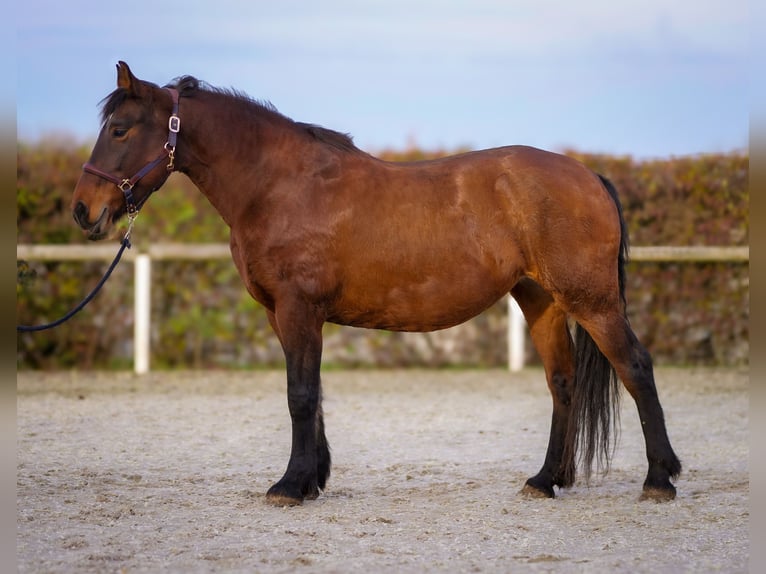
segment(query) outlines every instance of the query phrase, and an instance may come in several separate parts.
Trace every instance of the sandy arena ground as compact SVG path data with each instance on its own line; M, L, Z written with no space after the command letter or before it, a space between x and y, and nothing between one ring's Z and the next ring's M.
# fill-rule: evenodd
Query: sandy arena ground
M551 407L541 370L531 369L514 375L501 371L327 371L323 376L327 433L335 461L327 492L297 508L277 508L265 503L264 492L283 473L289 453L290 435L283 372L176 372L137 377L129 373L20 373L18 377L17 430L17 555L19 572L268 572L747 572L749 552L749 479L748 374L746 370L658 369L657 378L672 444L684 464L676 501L663 504L638 501L646 469L643 441L633 400L623 392L622 433L610 474L558 493L555 500L528 499L518 493L525 479L541 467L547 443Z

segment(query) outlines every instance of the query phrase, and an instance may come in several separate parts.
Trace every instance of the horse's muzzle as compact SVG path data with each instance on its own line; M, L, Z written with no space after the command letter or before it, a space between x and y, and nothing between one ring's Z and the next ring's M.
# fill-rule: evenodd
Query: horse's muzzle
M108 206L104 206L95 222L90 222L88 217L89 211L86 205L82 202L78 201L73 210L73 216L78 225L87 232L87 235L90 240L99 240L104 238L107 234L109 223L108 210Z

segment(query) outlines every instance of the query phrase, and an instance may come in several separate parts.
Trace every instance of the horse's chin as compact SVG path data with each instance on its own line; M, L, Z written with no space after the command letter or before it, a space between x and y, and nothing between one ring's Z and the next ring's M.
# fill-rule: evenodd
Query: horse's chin
M88 232L86 236L88 240L93 241L99 241L104 239L108 237L109 234L108 231L91 232Z
M87 238L92 241L98 241L108 237L113 226L113 219L110 215L108 207L104 206L96 221L95 221L91 227L85 230Z

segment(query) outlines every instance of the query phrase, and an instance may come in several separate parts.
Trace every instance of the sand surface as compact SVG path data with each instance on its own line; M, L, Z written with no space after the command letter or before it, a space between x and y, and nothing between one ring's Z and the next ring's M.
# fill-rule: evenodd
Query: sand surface
M541 467L547 443L551 405L541 370L531 369L514 375L503 371L328 371L323 375L325 418L334 464L327 490L318 499L293 508L276 508L265 502L264 491L284 472L289 452L290 430L282 372L166 372L137 377L129 373L20 373L18 377L17 428L17 556L19 572L627 572L747 572L749 552L749 480L748 375L746 370L658 369L657 379L672 443L684 466L675 502L638 502L646 469L643 441L633 400L623 392L622 431L610 474L557 493L555 500L528 499L518 493L526 479Z

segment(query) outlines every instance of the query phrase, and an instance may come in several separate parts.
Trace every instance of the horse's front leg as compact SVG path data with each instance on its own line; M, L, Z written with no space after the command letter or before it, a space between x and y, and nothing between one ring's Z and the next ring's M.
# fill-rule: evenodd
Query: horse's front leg
M287 469L283 477L267 491L268 500L277 505L300 505L305 498L314 499L318 497L320 490L324 488L330 473L330 456L328 444L325 436L321 400L320 368L322 345L322 320L313 306L302 302L279 303L274 314L270 314L269 319L277 334L283 347L286 359L288 405L292 423L292 447Z

